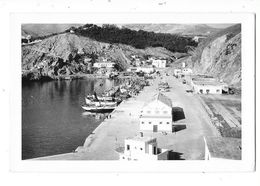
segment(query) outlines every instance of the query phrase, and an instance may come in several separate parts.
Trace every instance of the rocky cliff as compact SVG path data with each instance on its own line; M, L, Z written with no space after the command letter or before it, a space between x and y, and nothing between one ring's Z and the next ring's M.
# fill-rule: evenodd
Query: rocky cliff
M240 89L241 85L241 26L240 24L228 28L221 31L216 34L212 35L200 44L196 50L194 51L193 56L188 59L190 65L191 65L195 72L199 73L212 75L216 77L234 87Z

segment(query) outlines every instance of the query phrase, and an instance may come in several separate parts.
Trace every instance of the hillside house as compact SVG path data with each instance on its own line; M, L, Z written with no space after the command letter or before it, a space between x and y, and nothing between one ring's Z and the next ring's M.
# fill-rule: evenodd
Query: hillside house
M205 160L241 160L242 147L241 146L241 139L237 138L217 137L209 137L205 138L204 136L205 152Z
M124 147L118 148L115 150L118 152L119 156L119 160L128 160L126 161L135 160L168 160L168 152L170 152L166 149L162 149L157 147L157 142L156 138L149 137L145 137L142 135L140 136L136 136L132 138L129 138L125 139L125 142Z
M161 93L159 93L153 97L151 101L145 104L141 111L141 116L140 114L139 122L140 130L143 131L159 132L160 131L168 132L172 132L172 121L173 117L172 112L172 103L171 99L170 99Z
M114 68L115 64L114 62L97 62L93 64L93 67L96 68Z
M166 68L167 62L165 59L152 59L152 65L157 68Z

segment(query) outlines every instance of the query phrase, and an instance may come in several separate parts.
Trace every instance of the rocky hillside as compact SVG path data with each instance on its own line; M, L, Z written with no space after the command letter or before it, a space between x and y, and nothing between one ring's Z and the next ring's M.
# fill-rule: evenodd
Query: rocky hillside
M173 53L161 47L153 48L139 49L123 44L110 44L93 40L87 37L79 36L72 33L63 33L45 39L38 43L31 45L22 46L22 62L23 78L31 80L36 80L44 78L49 78L53 79L62 75L69 75L83 73L88 73L88 64L101 60L101 56L117 63L117 69L124 69L128 66L130 62L129 60L131 55L137 55L142 56L149 55L168 58L173 56Z
M193 68L195 72L199 73L212 75L227 83L232 86L239 89L241 86L241 26L242 25L238 24L227 28L217 33L212 35L203 41L197 48L194 52L192 57L188 58L187 60L192 68Z

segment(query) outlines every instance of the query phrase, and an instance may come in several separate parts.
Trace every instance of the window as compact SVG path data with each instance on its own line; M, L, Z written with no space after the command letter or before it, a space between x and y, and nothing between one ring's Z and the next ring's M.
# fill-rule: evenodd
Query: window
M168 121L167 124L170 124Z
M158 114L161 112L158 110L156 110L155 113Z
M162 122L159 122L159 124L162 124Z
M140 150L143 150L141 147Z
M127 150L130 150L130 145L127 145Z
M209 89L206 89L206 90L207 95L210 91Z
M219 88L218 90L217 88L216 92L220 92Z
M141 122L143 124L146 122Z
M150 125L152 122L149 122Z
M151 113L151 111L147 111L147 113Z
M167 114L169 112L167 111L163 111L164 114Z

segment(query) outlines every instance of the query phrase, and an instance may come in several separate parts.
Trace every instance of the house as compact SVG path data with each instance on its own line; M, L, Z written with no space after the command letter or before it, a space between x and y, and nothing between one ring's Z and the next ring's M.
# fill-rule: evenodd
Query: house
M145 73L150 74L154 72L155 72L155 71L154 67L148 66L142 66L135 68L137 69L136 72L141 72L141 71Z
M174 69L174 76L177 77L181 74L182 74L182 70L180 69Z
M219 137L204 137L205 151L205 160L241 160L242 147L241 146L241 139L237 138Z
M136 136L132 138L129 138L125 139L125 142L124 147L120 147L116 149L116 151L119 155L119 160L125 160L129 161L132 160L144 160L142 161L151 160L168 160L168 155L169 151L166 149L162 149L157 147L157 139L152 137L144 137L141 133L141 136Z
M192 74L192 69L188 68L183 68L182 71L183 76L184 75L188 75Z
M191 82L192 90L193 88L194 93L203 94L222 94L222 91L226 91L228 89L228 85L226 83L217 81L215 78L192 78Z
M141 116L140 114L139 121L140 131L148 131L157 132L161 131L168 132L172 132L172 118L173 120L172 111L172 100L167 97L160 92L161 93L159 93L153 97L151 101L145 104L141 111Z
M96 68L114 68L115 64L114 62L97 62L95 63L94 63L93 67Z
M143 72L149 74L153 73L154 71L155 73L155 69L153 67L149 66L142 66L138 67L129 67L127 70L127 72Z
M165 68L166 67L166 63L167 63L165 59L152 59L152 65L156 67L157 68Z

